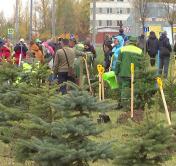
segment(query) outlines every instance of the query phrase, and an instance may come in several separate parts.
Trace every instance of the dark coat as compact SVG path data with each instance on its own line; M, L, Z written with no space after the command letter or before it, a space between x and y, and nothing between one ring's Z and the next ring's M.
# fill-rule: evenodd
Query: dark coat
M104 58L104 66L106 71L108 71L111 63L112 54L113 54L111 50L110 50L106 52L105 51Z
M176 43L175 41L174 47L174 51L176 54Z
M147 51L150 56L155 55L158 53L159 47L159 42L155 35L150 35L148 40L147 41L146 45L147 49Z
M25 59L26 57L26 53L28 50L28 49L25 44L20 42L21 43L16 44L16 46L14 48L15 53L14 56L16 60L16 64L19 64L20 55L22 52L22 59Z
M172 48L170 42L169 41L169 37L168 39L166 35L162 35L159 40L159 44L160 56L170 56L171 51L172 53Z

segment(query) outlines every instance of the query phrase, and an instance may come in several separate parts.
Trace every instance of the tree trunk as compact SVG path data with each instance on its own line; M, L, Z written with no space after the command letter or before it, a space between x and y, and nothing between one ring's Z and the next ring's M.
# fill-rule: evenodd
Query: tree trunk
M174 34L173 27L173 23L169 25L171 25L171 31L172 41L172 45L174 45Z
M146 33L144 31L145 26L145 22L146 21L142 20L142 32L144 35L144 57L146 54Z

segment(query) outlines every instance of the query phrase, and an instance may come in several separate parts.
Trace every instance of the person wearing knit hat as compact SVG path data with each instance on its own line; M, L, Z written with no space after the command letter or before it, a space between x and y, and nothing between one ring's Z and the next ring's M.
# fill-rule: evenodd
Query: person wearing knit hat
M119 53L115 71L117 76L119 80L120 88L120 102L122 105L120 106L122 106L126 105L129 99L127 98L128 96L128 90L130 87L131 67L131 63L134 63L135 67L135 71L136 70L140 67L141 63L140 62L143 57L143 53L142 49L141 49L136 46L137 42L137 37L133 36L130 36L127 45L121 48Z

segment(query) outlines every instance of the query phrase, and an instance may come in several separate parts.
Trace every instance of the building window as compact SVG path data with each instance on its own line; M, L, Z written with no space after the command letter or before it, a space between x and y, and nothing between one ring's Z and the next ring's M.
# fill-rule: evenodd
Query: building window
M131 13L130 12L130 8L127 8L127 14Z
M122 24L122 20L117 20L117 26L121 26Z
M99 8L99 12L101 15L102 11L102 8Z
M107 8L107 14L111 14L112 12L112 8Z
M117 14L123 14L123 10L121 8L117 8Z
M102 26L102 22L103 21L99 20L99 26Z
M107 8L107 14L109 14L109 8Z
M107 20L107 26L112 26L112 20Z

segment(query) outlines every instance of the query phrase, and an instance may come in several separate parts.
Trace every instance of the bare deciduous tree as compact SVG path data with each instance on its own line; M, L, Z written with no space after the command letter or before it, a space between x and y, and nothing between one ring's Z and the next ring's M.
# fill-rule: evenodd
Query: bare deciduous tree
M129 0L131 4L133 7L135 14L136 18L135 19L139 21L141 23L142 27L142 34L144 34L145 35L144 31L146 20L147 16L148 18L149 11L149 7L148 9L149 2L152 2L149 0ZM146 54L146 36L144 38L144 54Z
M135 14L137 20L141 23L142 27L142 34L145 27L146 18L147 18L149 12L148 5L150 1L151 0L129 0L131 4L133 7Z
M164 5L166 12L166 18L171 27L172 37L172 43L174 43L174 39L173 34L174 36L173 27L175 23L176 25L176 0L161 0L161 1Z

